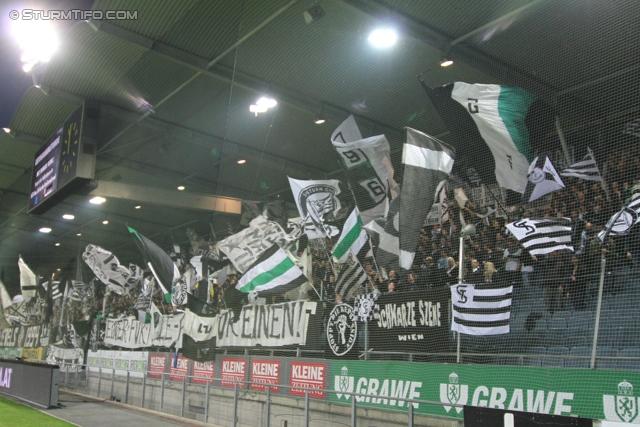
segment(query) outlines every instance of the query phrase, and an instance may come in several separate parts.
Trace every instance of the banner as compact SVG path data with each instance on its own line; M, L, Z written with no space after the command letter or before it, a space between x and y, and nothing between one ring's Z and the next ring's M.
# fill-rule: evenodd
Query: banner
M310 315L315 315L317 303L302 300L279 304L265 305L247 305L243 306L239 319L236 323L232 323L233 314L230 310L221 312L218 318L217 346L221 347L232 346L251 347L256 345L267 346L305 345L307 338L307 332Z
M449 343L449 328L450 324L449 305L450 292L448 287L415 291L383 294L378 297L375 307L379 314L379 318L369 323L370 347L378 351L447 352Z
M46 361L50 364L56 364L60 366L60 372L77 372L81 371L84 357L84 353L82 349L76 348L65 348L49 345Z
M41 325L23 325L10 328L0 329L0 347L23 347L30 348L45 347L49 344L50 324L43 324Z
M449 405L454 404L477 406L500 409L598 419L621 423L640 424L639 398L633 386L640 384L640 372L605 370L571 369L571 375L558 375L560 371L555 368L535 368L508 366L425 364L394 362L369 362L336 360L332 364L331 376L326 383L336 392L331 394L330 399L333 403L351 404L351 397L344 392L361 393L371 395L366 397L356 397L357 405L362 406L406 410L407 404L396 399L403 398L442 402L442 406L414 404L414 410L418 413L447 417L463 418L462 408Z
M184 313L173 315L162 315L158 316L158 324L154 325L139 322L137 318L131 316L121 319L107 319L104 336L104 345L115 346L134 349L154 346L165 347L172 347L175 343L176 348L181 348Z

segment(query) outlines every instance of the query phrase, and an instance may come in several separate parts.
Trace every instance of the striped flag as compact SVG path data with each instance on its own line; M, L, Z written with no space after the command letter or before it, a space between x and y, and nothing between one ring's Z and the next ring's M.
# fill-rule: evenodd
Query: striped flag
M571 165L559 174L563 176L570 176L592 181L602 181L602 179L594 157L593 153L589 147L587 147L588 152L581 161Z
M451 287L453 321L452 319L451 330L470 335L494 335L510 333L509 323L511 302L513 286L502 286L492 283L483 285L463 284L456 285Z
M367 275L364 269L356 257L349 257L347 263L343 265L343 269L338 276L335 290L336 294L341 295L344 301L351 300L358 292L359 288L367 279Z
M60 292L59 285L60 282L59 281L55 281L50 285L52 286L51 295L53 300L56 300L62 297L62 293Z
M36 276L31 270L21 257L20 255L18 263L20 272L20 284L22 296L25 298L31 298L35 297L36 293L37 285L37 281Z
M573 247L571 244L571 220L568 218L526 218L506 225L507 228L532 255L536 255L547 254L557 250L567 249L573 251Z
M407 270L411 269L418 243L420 230L432 206L438 197L441 189L445 184L453 167L455 155L454 149L436 138L416 130L407 127L407 140L403 147L402 162L404 166L404 173L402 193L399 215L399 232L400 266Z
M344 263L348 258L350 254L357 255L368 240L366 232L362 227L362 221L357 206L347 219L345 223L341 234L336 244L333 249L333 256L338 259L339 262Z
M72 280L71 282L73 290L72 291L70 298L73 301L79 302L82 301L83 295L85 291L85 283L78 281Z
M285 251L278 247L278 245L272 245L271 248L264 252L258 259L246 272L241 278L236 286L237 290L243 293L257 293L259 297L265 297L285 293L304 284L307 280L303 273L288 256Z

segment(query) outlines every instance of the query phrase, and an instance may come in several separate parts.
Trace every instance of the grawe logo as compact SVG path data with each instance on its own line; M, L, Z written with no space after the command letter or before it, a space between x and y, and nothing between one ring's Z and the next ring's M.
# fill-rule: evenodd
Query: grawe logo
M618 384L618 395L603 395L603 399L604 411L606 420L636 424L640 424L640 417L638 417L638 405L640 402L633 394L633 385L624 380Z
M357 379L353 376L349 376L347 367L341 368L341 375L334 376L334 390L338 399L344 397L347 401L351 397L348 393L366 394L370 396L355 396L356 401L360 402L393 406L404 407L407 403L398 399L419 399L421 394L419 390L422 386L422 382L391 379L381 379L370 377L361 377ZM420 404L414 403L414 407L418 408Z
M448 384L440 383L440 400L444 403L466 405L468 400L468 385L461 385L458 383L459 379L458 375L454 372L450 374ZM445 405L444 408L448 413L452 408L452 406ZM461 407L455 407L457 413L460 413L464 409Z

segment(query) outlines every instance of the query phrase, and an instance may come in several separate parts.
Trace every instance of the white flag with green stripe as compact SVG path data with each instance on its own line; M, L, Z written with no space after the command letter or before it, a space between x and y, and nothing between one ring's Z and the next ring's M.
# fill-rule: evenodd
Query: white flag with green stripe
M520 193L524 193L527 181L529 162L532 157L532 152L529 139L529 131L526 125L525 119L532 103L536 100L535 96L520 88L488 84L471 84L460 82L456 82L450 96L465 108L474 121L482 137L492 152L496 167L496 180L500 186Z
M350 254L357 255L368 240L366 232L362 227L363 223L361 217L357 208L355 208L345 222L342 232L336 244L333 249L333 256L341 263L346 262Z
M307 282L307 278L303 274L303 273L288 256L285 251L280 248L276 244L262 254L258 259L246 272L241 278L235 288L244 293L256 293L261 297L280 294L287 292Z

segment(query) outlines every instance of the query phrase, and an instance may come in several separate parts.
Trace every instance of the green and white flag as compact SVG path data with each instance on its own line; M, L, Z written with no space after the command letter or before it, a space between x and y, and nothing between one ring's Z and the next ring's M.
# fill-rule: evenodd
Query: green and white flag
M527 174L532 153L529 137L529 132L525 120L531 104L536 100L535 96L520 88L488 84L470 84L462 82L455 82L450 96L465 108L475 123L482 138L486 143L494 157L496 180L500 186L520 193L524 193L527 180Z
M366 232L362 227L363 223L359 213L358 208L355 208L345 222L342 232L336 244L333 249L333 256L341 263L346 262L350 254L356 256L368 240Z
M272 245L271 248L264 252L258 259L246 272L241 278L235 288L243 293L257 293L258 297L263 297L285 293L304 284L307 280L303 273L288 256L285 251L280 248L276 245Z

